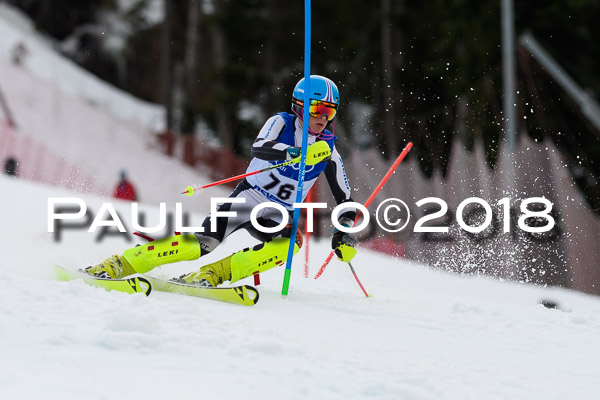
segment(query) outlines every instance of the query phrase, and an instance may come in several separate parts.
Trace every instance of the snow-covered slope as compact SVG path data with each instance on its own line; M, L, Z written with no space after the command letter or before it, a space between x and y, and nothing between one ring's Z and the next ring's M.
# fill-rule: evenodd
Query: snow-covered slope
M282 268L263 273L259 304L250 308L157 292L148 297L103 291L77 281L65 283L53 280L52 263L75 268L93 264L138 243L134 236L101 238L83 228L64 230L59 241L48 229L48 197L83 197L93 218L107 198L71 192L0 175L0 355L0 399L73 399L168 398L357 399L596 399L600 390L600 299L579 293L479 278L458 277L361 249L354 264L361 281L373 296L366 299L346 266L334 260L320 280L304 279L302 256L294 262L289 298L281 298ZM208 191L192 198L179 196L179 190L189 183L206 183L206 178L146 147L156 108L124 98L57 57L32 30L29 23L0 2L0 79L16 115L20 132L92 170L98 179L115 179L118 169L126 167L141 191L147 227L158 222L158 201L182 202L192 225L198 225L205 215L210 197L228 194L226 190ZM165 266L152 272L163 277L177 276L253 243L248 234L236 233L212 254L197 262ZM311 243L310 265L312 277L330 250L328 242ZM21 68L8 62L12 47L22 41L31 52ZM130 203L113 202L130 230ZM543 300L557 303L560 309L548 309L538 304Z
M158 131L164 128L163 119L164 110L161 106L144 102L107 84L101 80L55 52L50 42L36 31L33 22L19 10L5 3L0 3L0 58L7 60L12 59L17 46L22 45L24 50L23 59L24 66L34 76L42 81L53 82L56 90L64 94L85 100L108 110L113 114L125 120L137 122L150 129ZM4 74L1 82L11 81Z
M450 275L361 249L353 263L361 280L373 297L365 299L347 267L334 260L319 280L303 278L302 256L294 262L289 297L281 299L282 268L262 274L261 300L252 308L157 292L147 298L91 288L79 281L65 283L52 280L53 261L73 268L88 265L135 244L116 237L97 242L96 235L82 230L65 231L58 244L47 231L47 198L80 195L1 176L0 239L2 254L0 261L0 391L2 398L99 399L128 398L160 399L181 398L347 399L352 398L400 399L595 399L600 389L597 371L600 367L600 299L574 292ZM211 255L211 259L226 256L250 239L242 233L233 236ZM327 242L311 243L311 277L329 252ZM153 273L170 277L199 267L199 261L162 267ZM97 211L103 198L85 196L87 206ZM115 203L116 210L127 219L129 204ZM557 302L560 309L548 309L538 304L542 300ZM192 224L201 220L202 214L192 214ZM150 217L158 212L153 208L144 208ZM183 208L192 207L194 197Z
M161 132L155 128L157 120L162 121L162 108L139 100L105 83L54 52L50 44L34 30L31 22L7 5L0 3L0 86L16 120L17 128L13 138L17 142L16 149L21 169L36 170L32 175L57 169L56 165L49 165L49 159L61 163L63 159L81 169L84 174L93 176L95 181L112 190L119 178L120 170L125 169L136 187L140 201L156 204L160 202L175 202L180 200L182 191L188 184L204 184L210 182L209 178L179 161L166 156L158 150L154 134ZM20 65L11 62L12 52L21 43L28 50ZM226 196L230 190L219 187L205 192L203 198L214 196ZM33 144L37 145L31 157L21 156L26 152L24 148ZM3 154L4 145L0 142L0 156L15 156L15 154ZM2 134L2 113L0 113L0 140L6 140ZM38 149L50 152L38 154ZM68 186L78 187L77 181Z

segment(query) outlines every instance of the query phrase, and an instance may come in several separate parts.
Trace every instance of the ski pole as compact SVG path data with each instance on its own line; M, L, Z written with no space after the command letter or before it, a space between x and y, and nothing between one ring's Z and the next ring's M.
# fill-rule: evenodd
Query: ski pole
M188 196L193 196L195 191L210 187L215 186L237 180L253 175L275 169L283 167L291 164L295 162L295 160L291 160L282 163L273 165L260 170L258 170L242 174L232 177L217 181L200 187L196 187L188 186L185 191L180 194L185 194Z
M364 288L357 275L351 263L349 261L348 264L358 284L362 290L366 297L371 297Z
M370 196L364 204L365 208L368 208L375 198L380 191L387 182L396 169L411 149L414 143L409 142L400 154L384 176ZM327 258L319 270L314 279L319 278L335 254L335 250L332 250ZM355 219L353 226L355 226L361 216L361 212L359 211ZM356 278L358 282L358 279L355 273Z

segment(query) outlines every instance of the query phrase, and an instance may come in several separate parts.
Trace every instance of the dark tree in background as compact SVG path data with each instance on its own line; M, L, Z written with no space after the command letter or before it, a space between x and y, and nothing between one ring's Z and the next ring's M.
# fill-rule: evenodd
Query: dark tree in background
M426 2L399 0L360 1L312 2L312 72L329 76L337 83L341 93L341 106L336 132L362 147L377 146L384 157L393 157L409 138L416 144L414 153L427 176L446 172L452 144L458 141L471 150L475 141L484 142L488 164L493 168L503 136L500 5L498 0L434 0ZM267 116L289 109L292 86L303 76L304 10L303 1L281 2L274 0L169 0L168 39L165 43L164 19L151 22L144 13L160 0L138 0L127 10L121 10L117 1L82 2L73 0L9 0L30 15L38 28L57 40L58 48L98 76L146 100L163 103L164 57L168 54L169 87L174 109L173 130L192 134L198 121L205 123L224 145L247 157L249 145ZM574 177L596 211L600 214L600 132L586 120L577 106L526 51L518 49L518 96L519 128L535 139L551 138L565 156ZM580 85L596 95L600 94L600 23L600 3L596 0L535 0L515 3L516 33L531 32L542 45ZM106 15L118 16L129 28L123 34L124 46L118 51L108 48L101 33L109 28Z

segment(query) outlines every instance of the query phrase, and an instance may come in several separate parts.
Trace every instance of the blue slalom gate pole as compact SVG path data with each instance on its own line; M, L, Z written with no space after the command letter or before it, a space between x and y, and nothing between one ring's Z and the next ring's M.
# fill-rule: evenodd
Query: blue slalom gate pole
M298 185L296 196L296 203L302 203L303 188L305 177L305 171L308 133L309 109L307 106L310 102L310 78L311 44L311 4L310 0L305 0L305 43L304 66L305 89L303 102L303 130ZM282 295L287 297L291 272L291 268L295 243L295 238L298 227L300 212L300 208L295 208L294 210L292 227L282 290Z

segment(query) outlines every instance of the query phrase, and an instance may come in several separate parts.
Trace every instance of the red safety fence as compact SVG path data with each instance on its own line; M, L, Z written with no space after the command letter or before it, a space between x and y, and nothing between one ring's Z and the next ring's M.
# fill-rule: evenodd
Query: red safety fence
M16 164L16 177L80 192L96 194L106 196L110 195L110 191L107 185L97 181L90 172L85 171L82 166L69 160L64 155L58 155L50 150L42 143L38 142L30 136L20 132L16 132L11 124L6 120L0 120L0 160L5 174L7 162L12 159Z

